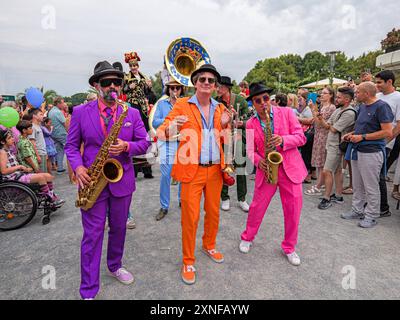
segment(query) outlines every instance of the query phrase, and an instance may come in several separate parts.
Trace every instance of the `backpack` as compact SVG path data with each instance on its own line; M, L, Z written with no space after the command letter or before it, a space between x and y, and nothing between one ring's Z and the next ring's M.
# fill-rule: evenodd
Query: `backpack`
M339 148L342 153L346 153L349 143L350 142L342 141L342 134L343 133L339 132ZM356 121L358 116L358 112L355 110L351 108L352 109L345 110L340 114L336 122L338 122L342 116L346 111L353 111L355 114L355 121Z

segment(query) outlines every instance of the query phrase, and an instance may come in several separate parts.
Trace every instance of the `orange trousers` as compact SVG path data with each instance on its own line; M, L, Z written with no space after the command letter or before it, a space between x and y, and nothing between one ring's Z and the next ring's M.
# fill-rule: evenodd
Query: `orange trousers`
M182 183L181 198L181 206L182 212L181 216L182 234L183 262L186 265L194 265L195 259L196 234L200 217L200 206L202 194L204 193L204 209L205 213L204 224L203 247L208 250L215 249L216 245L216 239L219 227L220 195L222 190L223 184L222 174L220 165L214 165L210 167L203 167L199 166L197 174L190 183Z

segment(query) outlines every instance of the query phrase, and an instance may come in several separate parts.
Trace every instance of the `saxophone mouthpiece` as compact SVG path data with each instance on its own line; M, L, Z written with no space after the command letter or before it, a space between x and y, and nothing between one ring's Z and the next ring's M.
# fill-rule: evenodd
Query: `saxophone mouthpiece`
M118 96L116 92L111 92L110 95L113 99L117 100Z

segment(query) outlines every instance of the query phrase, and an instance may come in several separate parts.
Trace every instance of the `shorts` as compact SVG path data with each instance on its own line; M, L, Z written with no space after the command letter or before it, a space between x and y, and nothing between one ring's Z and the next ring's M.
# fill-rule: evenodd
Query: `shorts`
M338 169L342 169L343 154L341 153L335 152L331 152L328 150L325 164L324 169L325 171L329 171L333 173L335 173Z
M25 174L21 176L21 177L17 180L22 183L29 184L31 183L31 179L34 174Z

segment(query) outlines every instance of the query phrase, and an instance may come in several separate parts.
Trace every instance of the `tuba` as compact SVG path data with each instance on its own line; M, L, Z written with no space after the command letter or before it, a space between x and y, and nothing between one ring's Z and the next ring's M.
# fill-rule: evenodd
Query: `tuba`
M211 63L211 60L207 51L201 44L199 41L191 38L179 38L175 40L168 46L164 61L170 76L185 87L193 87L190 77L193 72L202 65ZM152 124L157 106L158 102L168 98L165 94L153 107L149 115L149 126L152 136L156 136L156 130L154 129Z
M278 184L278 172L279 166L283 161L283 156L278 152L277 152L275 148L269 148L268 145L272 138L272 133L269 114L267 112L266 116L267 118L266 123L266 127L264 131L265 140L264 138L265 156L265 160L267 161L269 170L266 174L266 177L269 184L276 185Z
M109 134L103 143L97 155L95 160L88 170L88 175L90 176L91 180L90 184L79 190L76 202L76 207L79 207L86 211L93 207L99 196L108 183L115 183L121 180L123 173L123 168L121 164L118 160L109 157L109 148L117 139L125 119L128 113L128 105L119 100L116 105L122 105L123 110L116 123L113 124Z
M180 38L173 41L168 48L165 57L165 63L170 74L173 78L184 86L189 87L193 87L190 78L191 74L202 65L211 63L211 60L207 51L201 44L199 41L191 38Z

